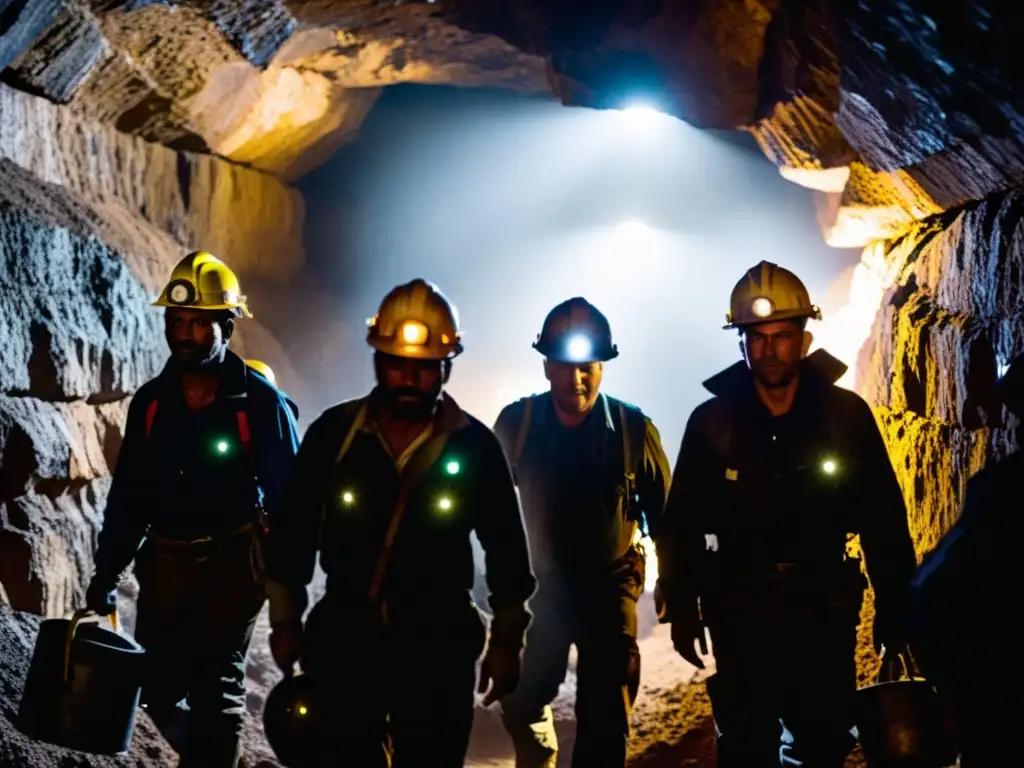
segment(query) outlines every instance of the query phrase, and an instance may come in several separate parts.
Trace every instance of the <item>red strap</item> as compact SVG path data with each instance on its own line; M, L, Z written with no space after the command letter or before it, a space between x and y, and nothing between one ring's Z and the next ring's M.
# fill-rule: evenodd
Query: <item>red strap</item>
M236 411L237 424L241 443L244 451L248 452L250 447L251 435L246 412L243 410Z
M250 447L251 439L251 433L248 422L247 413L243 410L236 411L236 419L241 443L244 451L248 452ZM148 404L145 417L145 434L148 441L159 405L159 400L153 400Z
M148 404L145 417L145 434L147 441L149 438L158 408L159 402L158 400L153 400Z

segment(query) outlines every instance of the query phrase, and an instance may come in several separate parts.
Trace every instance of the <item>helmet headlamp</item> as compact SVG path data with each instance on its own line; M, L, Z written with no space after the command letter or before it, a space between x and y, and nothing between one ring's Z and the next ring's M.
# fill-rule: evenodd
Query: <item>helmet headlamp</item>
M566 355L569 362L583 362L587 361L592 357L593 345L591 341L587 336L578 333L570 336L566 343Z
M770 317L774 311L774 304L771 299L764 297L756 297L751 303L751 311L756 317L763 318Z
M426 325L422 322L411 320L407 320L400 325L398 335L403 343L413 345L421 345L426 343L429 336L429 331Z

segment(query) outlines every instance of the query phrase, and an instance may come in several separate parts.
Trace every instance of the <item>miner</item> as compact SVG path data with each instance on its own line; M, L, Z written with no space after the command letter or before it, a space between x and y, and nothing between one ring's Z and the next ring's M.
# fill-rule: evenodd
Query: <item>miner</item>
M578 648L576 717L578 726L571 764L582 767L624 765L631 709L639 686L640 660L637 645L637 602L645 583L645 558L639 543L646 519L660 517L669 481L669 469L657 429L641 410L600 392L604 363L618 356L607 317L579 296L557 306L547 315L534 347L543 357L550 391L517 401L502 409L494 428L510 458L521 497L532 561L539 585L530 605L533 621L526 638L522 679L515 693L502 700L503 720L515 746L517 767L555 767L558 746L550 707L566 675L571 644Z
M485 643L485 628L470 595L474 573L470 534L475 532L486 554L486 574L493 617L478 688L488 704L512 692L518 680L523 636L530 619L525 604L534 589L518 500L505 454L491 430L463 410L444 390L456 356L463 351L456 309L434 285L419 279L392 289L369 324L367 342L374 350L376 385L367 396L331 407L312 424L304 438L287 486L281 519L272 521L269 547L271 648L278 665L289 675L296 661L321 692L328 725L321 741L309 744L311 766L381 766L389 744L395 768L430 766L457 768L463 765L473 718L475 667ZM327 577L325 594L301 624L317 553Z
M912 646L925 677L934 684L950 707L960 744L961 768L982 768L1005 765L1018 747L1017 698L1021 675L1011 661L1019 652L1022 580L1019 562L1019 544L1024 528L1017 508L1024 475L1024 452L1018 450L988 465L969 480L959 519L924 560L912 581ZM1006 410L1017 418L1017 447L1024 437L1024 354L1014 359L999 384L999 393Z
M905 649L908 584L916 564L903 496L870 408L858 395L835 385L847 367L822 349L808 355L812 338L806 321L822 317L800 280L790 271L764 261L749 270L733 289L726 328L738 328L743 359L703 383L714 397L695 408L686 426L664 517L655 530L659 554L662 621L669 621L676 650L696 667L704 666L696 646L705 647L705 627L709 628L718 672L707 681L718 735L718 765L725 768L773 765L841 767L853 744L856 629L866 580L850 539L857 534L875 596L874 644L888 657ZM789 735L780 751L781 721Z
M228 349L237 318L252 317L234 272L209 252L194 252L180 261L155 305L165 307L164 322L171 358L159 376L143 385L132 398L95 556L95 573L87 592L87 607L105 616L115 609L115 587L123 570L134 560L139 589L135 638L146 650L147 668L142 698L155 722L169 724L186 696L190 712L179 766L213 768L236 766L239 756L239 736L245 709L244 666L255 620L265 600L261 564L265 514L278 505L298 443L292 409L287 398Z

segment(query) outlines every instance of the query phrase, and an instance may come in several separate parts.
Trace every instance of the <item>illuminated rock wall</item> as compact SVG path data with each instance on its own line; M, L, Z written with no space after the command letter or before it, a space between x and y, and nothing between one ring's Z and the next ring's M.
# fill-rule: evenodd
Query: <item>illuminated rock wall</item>
M300 196L271 177L209 157L176 152L77 118L43 100L0 85L0 178L0 424L0 581L6 601L19 610L60 616L81 604L111 471L120 443L127 397L161 369L167 357L160 312L148 306L174 264L190 249L204 246L225 258L242 275L273 282L287 279L305 263L300 235L304 208ZM301 386L293 369L271 333L254 320L241 323L236 349L270 361L285 385Z

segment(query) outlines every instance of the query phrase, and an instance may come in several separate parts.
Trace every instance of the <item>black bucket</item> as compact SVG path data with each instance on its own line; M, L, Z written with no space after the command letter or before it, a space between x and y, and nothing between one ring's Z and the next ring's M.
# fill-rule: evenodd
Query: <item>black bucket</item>
M17 727L30 738L67 748L103 755L116 755L126 753L130 748L141 689L143 649L129 637L93 623L82 623L91 614L77 611L71 619L49 619L41 624L19 709ZM116 627L116 613L110 620Z
M868 768L944 768L956 764L957 754L950 721L938 695L930 682L914 676L912 661L901 655L899 665L903 670L903 680L893 670L897 662L885 662L880 667L876 683L857 691L857 729Z

